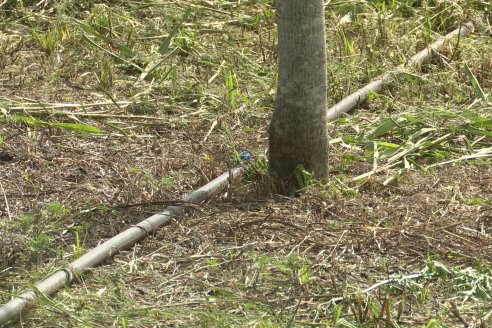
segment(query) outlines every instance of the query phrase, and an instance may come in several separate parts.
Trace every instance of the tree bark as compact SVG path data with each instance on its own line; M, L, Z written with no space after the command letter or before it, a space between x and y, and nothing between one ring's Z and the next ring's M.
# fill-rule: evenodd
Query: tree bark
M317 179L326 179L328 175L328 142L326 122L326 93L327 87L326 64L325 27L323 0L277 0L278 48L278 81L276 103L269 131L269 155L270 171L280 184L289 188L295 186L295 179L294 172L299 164L308 171L312 172Z

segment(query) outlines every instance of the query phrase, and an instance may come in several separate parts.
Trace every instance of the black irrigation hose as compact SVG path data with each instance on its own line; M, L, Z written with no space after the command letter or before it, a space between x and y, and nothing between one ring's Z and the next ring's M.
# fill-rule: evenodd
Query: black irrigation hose
M69 264L67 268L61 269L35 285L37 291L27 290L4 305L0 307L0 324L4 324L13 319L23 311L31 301L37 298L37 293L42 293L46 295L51 295L73 280L73 278L94 267L124 249L129 247L171 221L173 217L182 214L187 210L186 203L200 203L208 199L214 194L225 187L233 180L241 178L245 171L244 167L235 167L201 188L191 193L183 199L183 205L170 206L161 212L146 219L110 239L83 255L78 259ZM327 117L330 122L342 114L348 112L367 99L370 91L379 92L388 81L394 72L389 72L382 75L364 87L350 95L328 110ZM472 23L467 23L432 44L428 47L411 58L407 65L418 66L429 60L433 51L437 51L449 38L458 35L466 35L474 30ZM397 70L403 68L403 64Z

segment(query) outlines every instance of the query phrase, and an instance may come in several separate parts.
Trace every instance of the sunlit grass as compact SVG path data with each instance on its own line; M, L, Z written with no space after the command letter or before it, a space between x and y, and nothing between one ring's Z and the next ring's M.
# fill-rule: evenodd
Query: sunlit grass
M403 326L436 327L463 325L463 321L491 323L490 293L491 273L484 255L470 251L490 235L487 216L490 211L486 175L467 193L437 176L441 169L490 167L492 127L491 120L492 72L490 30L492 4L484 1L326 1L329 103L334 104L379 75L399 66L438 37L474 19L477 33L448 43L428 64L396 75L394 82L351 114L329 124L332 179L324 186L299 166L297 178L304 189L298 198L273 203L264 151L276 87L276 31L273 0L221 1L112 1L95 4L91 1L6 1L0 8L0 88L7 91L0 97L0 163L30 163L20 177L4 172L2 183L12 185L1 197L10 203L11 221L0 215L1 303L30 285L138 219L159 210L159 200L172 200L236 164L241 146L254 154L245 185L229 189L223 206L208 212L204 204L196 213L76 280L72 289L65 289L52 298L41 297L22 323L32 327L103 326L134 327L172 326L185 327L394 327ZM412 203L394 202L406 197L404 186L413 184L412 171L424 175L438 189L426 193L446 194L437 209L412 208ZM54 172L52 181L38 176L41 170L58 166L71 157L77 158L69 172ZM386 242L413 237L415 247L391 254ZM26 139L20 156L4 146L19 135ZM438 248L456 244L456 253L438 253ZM73 146L75 141L94 151L94 156ZM241 194L255 194L254 201L241 202ZM139 212L130 210L132 204L149 204ZM460 217L462 207L473 207L468 217ZM455 239L433 249L444 236ZM90 200L71 194L81 188ZM458 225L464 219L477 220L475 225ZM364 289L388 281L369 291Z

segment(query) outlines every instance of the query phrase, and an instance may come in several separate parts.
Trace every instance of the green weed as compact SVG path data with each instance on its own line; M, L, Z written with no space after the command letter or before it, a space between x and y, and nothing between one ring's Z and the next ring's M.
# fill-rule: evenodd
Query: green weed
M56 24L53 26L48 28L46 32L33 31L33 37L36 42L47 56L50 56L57 52L61 45L62 41L67 40L71 37L70 31L67 25L62 23L63 24Z
M296 176L305 196L279 200L270 186L267 163L262 156L276 91L277 42L274 0L161 2L113 1L8 1L0 6L0 87L5 98L0 99L3 146L20 150L15 163L2 163L2 180L13 184L0 201L1 248L0 299L8 302L12 293L74 257L155 210L119 206L179 198L200 184L237 163L237 150L245 144L253 150L254 158L246 165L248 183L233 185L234 197L217 196L187 216L176 218L169 226L129 252L123 250L110 262L77 279L85 282L62 292L63 302L45 298L22 321L25 326L89 326L322 327L454 326L456 321L447 301L455 298L465 320L486 322L490 299L490 269L475 242L488 233L486 184L477 195L477 180L444 175L446 169L487 172L491 156L489 28L492 7L484 1L325 1L327 19L328 101L332 105L380 74L394 69L438 37L471 18L485 22L472 36L452 40L419 71L410 67L351 114L329 124L331 178L323 186L301 167ZM56 160L81 174L81 180L64 180L65 174L42 175ZM428 253L438 253L442 262L430 261L418 279L397 279L398 272L417 271ZM456 230L473 231L447 240L435 230L459 222ZM52 199L68 199L85 208L74 213ZM32 208L35 199L45 204L21 215L18 208ZM4 205L8 201L13 219L6 219ZM384 284L366 293L363 289L386 280ZM413 204L414 194L427 202ZM101 126L110 127L112 133L101 130ZM415 170L422 181L412 179ZM251 193L255 203L249 211ZM154 139L158 147L147 146ZM460 237L473 241L467 245Z
M27 251L20 254L21 260L29 262L33 261L39 265L47 255L48 257L56 251L52 246L52 240L60 230L59 225L68 213L68 209L64 207L61 203L55 202L45 204L40 210L29 213L22 213L20 214L18 223L7 228L14 234L20 234L24 237L22 243Z
M305 168L301 165L300 165L295 169L294 174L297 182L297 186L301 189L303 189L312 185L316 182L316 181L312 173L304 169Z
M237 97L238 91L237 89L238 85L238 81L233 69L229 67L228 69L224 69L223 74L225 91L223 92L225 93L224 97L226 105L226 111L231 112L235 111L237 107Z
M113 77L113 65L112 61L106 60L102 60L99 64L99 73L98 75L99 87L104 90L110 89L113 85L114 78Z

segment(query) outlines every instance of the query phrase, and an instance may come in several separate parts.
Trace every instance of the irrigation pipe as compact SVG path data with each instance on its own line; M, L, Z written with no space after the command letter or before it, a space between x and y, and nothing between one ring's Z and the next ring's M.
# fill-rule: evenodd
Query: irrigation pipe
M234 180L239 179L245 172L245 167L235 167L228 172L224 173L209 183L186 196L182 201L183 205L170 206L166 208L161 212L150 217L129 228L86 253L76 260L70 263L67 267L57 271L35 285L35 290L27 290L4 305L0 307L0 325L4 324L13 319L23 311L31 301L37 298L39 293L47 295L52 295L85 271L92 268L123 250L133 245L145 237L171 221L172 218L185 212L187 208L186 204L197 204L209 199L213 195L224 188Z
M455 30L431 44L425 49L410 58L406 64L399 65L394 71L388 72L381 75L371 82L345 98L332 107L327 110L327 122L332 121L336 119L344 113L347 113L366 100L370 92L380 92L382 88L390 82L392 76L396 73L401 72L402 69L407 66L412 66L417 67L429 61L433 52L439 50L444 44L448 40L455 36L464 36L474 31L474 27L471 22L467 22Z
M186 203L200 203L208 199L217 192L225 187L233 180L240 179L246 169L242 167L235 167L204 186L183 198L184 205L170 206L166 208L161 212L146 219L110 239L83 255L78 259L70 263L67 267L57 271L35 285L35 290L27 290L7 303L0 307L0 324L4 324L13 319L25 309L31 301L38 297L37 293L48 295L54 294L64 286L72 282L74 278L134 244L157 230L164 225L170 222L172 218L185 212L187 208ZM327 119L331 121L354 108L359 104L366 100L370 91L379 92L388 82L393 74L405 66L400 64L394 72L385 73L364 87L344 99L328 110ZM463 36L474 31L473 23L467 23L432 44L411 58L406 65L413 66L418 66L428 61L433 51L437 51L447 40L457 35Z

